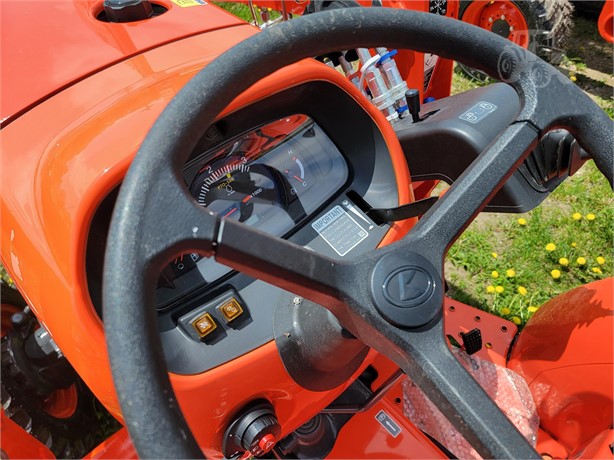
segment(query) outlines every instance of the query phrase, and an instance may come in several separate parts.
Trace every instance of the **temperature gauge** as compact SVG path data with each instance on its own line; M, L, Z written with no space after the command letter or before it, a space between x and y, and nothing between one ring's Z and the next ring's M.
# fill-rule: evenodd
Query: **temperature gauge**
M303 164L299 158L294 154L293 148L288 148L288 151L287 151L290 161L287 167L284 171L285 174L288 178L294 189L299 184L303 187L307 187L308 183L305 177L305 168Z

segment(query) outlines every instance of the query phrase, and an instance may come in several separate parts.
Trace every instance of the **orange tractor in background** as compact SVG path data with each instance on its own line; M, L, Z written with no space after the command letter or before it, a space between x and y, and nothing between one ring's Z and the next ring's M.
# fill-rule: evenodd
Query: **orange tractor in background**
M286 19L293 15L298 15L335 8L358 6L371 7L383 7L423 11L458 19L485 29L505 38L530 51L550 63L559 64L564 54L573 25L572 20L573 4L568 0L493 0L417 0L405 1L401 0L315 1L295 1L262 0L264 1L245 1L250 7L254 23L263 26L271 23L270 11L274 10L282 14L277 20ZM485 74L460 63L459 67L468 75L479 80L487 78ZM261 7L258 12L255 7Z

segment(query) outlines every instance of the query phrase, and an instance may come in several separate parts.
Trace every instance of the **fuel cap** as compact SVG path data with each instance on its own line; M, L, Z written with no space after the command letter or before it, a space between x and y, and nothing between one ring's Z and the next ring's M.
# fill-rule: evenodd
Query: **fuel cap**
M123 23L143 20L152 17L154 13L150 0L104 0L104 11L109 22L119 23Z

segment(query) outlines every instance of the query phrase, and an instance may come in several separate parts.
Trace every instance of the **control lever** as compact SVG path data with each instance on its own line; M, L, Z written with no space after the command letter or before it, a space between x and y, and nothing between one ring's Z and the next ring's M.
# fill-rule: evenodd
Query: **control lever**
M406 91L405 95L407 102L409 111L412 117L413 123L417 123L417 122L421 121L420 114L420 92L416 89L410 89Z

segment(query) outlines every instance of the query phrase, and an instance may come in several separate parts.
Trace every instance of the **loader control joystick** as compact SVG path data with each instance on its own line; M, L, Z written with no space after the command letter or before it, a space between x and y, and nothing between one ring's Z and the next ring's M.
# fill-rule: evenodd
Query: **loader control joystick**
M273 406L267 401L256 401L249 405L236 415L233 421L228 427L225 432L223 440L222 452L226 458L236 458L248 455L260 456L270 451L275 445L279 439L281 432L281 428L275 414Z
M408 109L412 117L413 123L417 123L417 122L421 121L420 114L420 94L418 90L414 89L410 89L404 94L408 104Z

